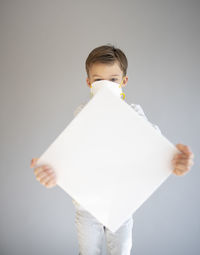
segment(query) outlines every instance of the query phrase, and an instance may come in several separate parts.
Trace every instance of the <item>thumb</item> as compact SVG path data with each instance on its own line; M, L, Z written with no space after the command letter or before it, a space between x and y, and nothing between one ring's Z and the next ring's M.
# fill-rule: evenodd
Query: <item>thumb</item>
M35 165L38 159L39 158L33 158L31 161L31 164L30 166L32 169Z

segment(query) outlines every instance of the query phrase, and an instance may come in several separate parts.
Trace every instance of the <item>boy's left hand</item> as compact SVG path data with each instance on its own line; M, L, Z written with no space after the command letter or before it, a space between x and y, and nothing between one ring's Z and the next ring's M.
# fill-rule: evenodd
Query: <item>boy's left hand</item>
M191 167L194 163L193 162L194 155L190 149L187 145L179 144L176 145L177 148L181 153L176 154L173 159L172 162L174 167L173 172L174 174L179 176L183 175L189 171Z

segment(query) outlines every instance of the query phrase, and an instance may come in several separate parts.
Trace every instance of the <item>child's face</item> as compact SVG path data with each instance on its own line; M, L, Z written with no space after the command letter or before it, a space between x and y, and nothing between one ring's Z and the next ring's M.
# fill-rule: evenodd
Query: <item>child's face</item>
M89 77L87 77L86 81L88 86L91 87L91 85L94 81L101 80L109 80L120 84L123 78L123 73L117 61L114 64L110 65L103 63L93 63L89 71ZM122 85L123 87L126 86L126 85L128 81L128 76L125 76Z

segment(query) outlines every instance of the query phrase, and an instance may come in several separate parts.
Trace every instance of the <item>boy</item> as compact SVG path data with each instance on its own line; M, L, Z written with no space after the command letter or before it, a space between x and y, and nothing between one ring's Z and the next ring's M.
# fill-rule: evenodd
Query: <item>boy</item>
M104 232L105 234L108 254L117 255L130 255L132 244L132 236L133 218L128 219L115 233L112 233L80 205L76 201L72 199L74 205L76 210L75 219L79 245L80 255L96 255L101 254L101 249ZM93 82L100 80L109 80L119 84L123 87L125 87L128 81L127 71L128 63L127 59L123 51L109 44L98 47L92 50L88 56L85 64L87 75L86 83L91 89ZM181 144L177 144L176 146L181 153L173 156L173 167L174 165L173 173L176 175L183 175L190 170L190 168L193 164L193 160L194 156L188 146ZM49 166L45 165L34 169L34 172L38 181L45 186L49 188L56 185L56 177L53 169ZM142 116L147 119L140 105L134 104L130 105ZM74 116L79 113L86 103L83 103L77 107L74 113ZM31 167L34 167L37 160L35 157L31 162ZM151 124L156 128L159 133L160 131L157 125Z

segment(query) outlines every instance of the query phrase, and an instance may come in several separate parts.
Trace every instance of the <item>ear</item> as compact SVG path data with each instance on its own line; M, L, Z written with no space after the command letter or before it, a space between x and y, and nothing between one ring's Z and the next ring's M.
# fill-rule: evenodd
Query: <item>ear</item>
M122 84L122 87L125 87L127 84L128 80L128 76L125 76Z
M89 78L87 76L86 81L87 85L90 89L91 85Z

